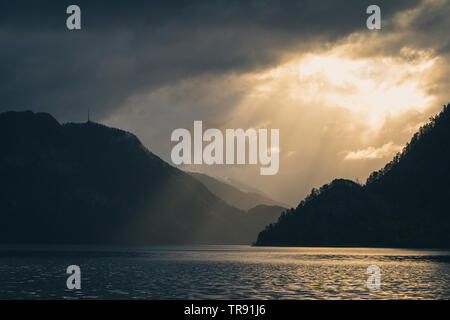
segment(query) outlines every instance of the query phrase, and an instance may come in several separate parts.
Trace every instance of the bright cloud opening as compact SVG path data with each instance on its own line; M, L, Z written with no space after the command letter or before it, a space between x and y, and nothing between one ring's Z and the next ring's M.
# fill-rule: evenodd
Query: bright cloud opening
M263 98L280 91L285 91L287 96L294 102L345 108L355 113L370 126L376 128L380 127L387 116L397 116L403 112L413 109L424 111L432 102L432 97L427 94L423 86L423 80L427 76L435 62L435 58L423 53L418 54L420 58L413 61L404 60L387 57L351 58L351 47L344 45L322 54L308 54L266 72L255 76L258 82L250 96L254 97ZM405 48L406 52L412 50Z

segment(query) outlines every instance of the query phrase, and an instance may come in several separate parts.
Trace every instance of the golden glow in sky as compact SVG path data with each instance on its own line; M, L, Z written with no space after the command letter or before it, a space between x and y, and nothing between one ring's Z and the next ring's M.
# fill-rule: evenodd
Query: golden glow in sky
M432 97L427 95L421 83L436 60L425 55L419 60L412 63L385 57L363 58L354 58L346 57L345 47L320 54L308 54L288 62L276 68L257 75L256 77L261 83L254 88L257 96L267 96L282 89L294 103L316 103L327 106L345 108L355 113L368 124L374 127L380 127L387 116L397 116L403 112L413 109L421 111L427 108L432 102Z

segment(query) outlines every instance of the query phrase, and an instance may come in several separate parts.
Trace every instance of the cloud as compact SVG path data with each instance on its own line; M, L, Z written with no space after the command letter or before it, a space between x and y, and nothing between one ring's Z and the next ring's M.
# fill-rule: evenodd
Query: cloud
M392 142L387 143L380 147L376 148L372 146L365 149L354 151L348 151L345 157L345 160L365 160L380 159L390 157L404 148L400 145L396 145Z
M252 72L273 66L285 59L285 55L294 52L299 53L337 40L365 26L367 1L354 0L342 2L327 0L318 2L310 0L298 1L137 1L130 4L126 1L77 1L82 13L82 31L68 31L65 26L65 9L72 1L42 1L5 1L0 4L0 35L2 42L0 76L0 111L26 109L51 112L61 121L85 120L86 108L90 107L97 119L102 119L121 108L126 107L130 97L144 94L197 76ZM416 1L380 1L386 19L401 10L413 7Z

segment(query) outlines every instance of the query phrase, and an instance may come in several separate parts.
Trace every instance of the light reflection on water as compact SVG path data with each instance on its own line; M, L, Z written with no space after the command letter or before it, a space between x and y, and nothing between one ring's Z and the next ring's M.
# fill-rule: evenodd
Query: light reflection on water
M76 299L80 298L89 299L101 298L108 299L450 299L450 251L428 250L357 248L294 248L231 246L142 247L137 248L111 247L57 247L0 247L0 299ZM66 267L72 264L80 265L82 275L82 289L77 291L66 290ZM366 288L367 267L374 264L381 268L381 290L370 290Z

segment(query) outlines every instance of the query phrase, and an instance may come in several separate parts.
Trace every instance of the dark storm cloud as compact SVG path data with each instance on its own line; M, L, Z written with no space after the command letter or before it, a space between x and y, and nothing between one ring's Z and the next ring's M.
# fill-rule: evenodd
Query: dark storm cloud
M265 67L278 61L283 53L315 44L337 40L355 31L365 29L366 9L370 2L358 0L344 1L325 1L147 1L143 2L115 1L2 1L0 5L0 38L1 42L0 61L0 111L29 109L50 112L63 121L84 119L87 107L94 108L98 117L106 116L121 105L132 95L147 91L188 78L206 74L240 73ZM80 5L82 13L82 31L68 31L65 26L66 15L65 10L70 3ZM417 5L417 1L376 1L382 9L383 19L388 19L398 12Z

